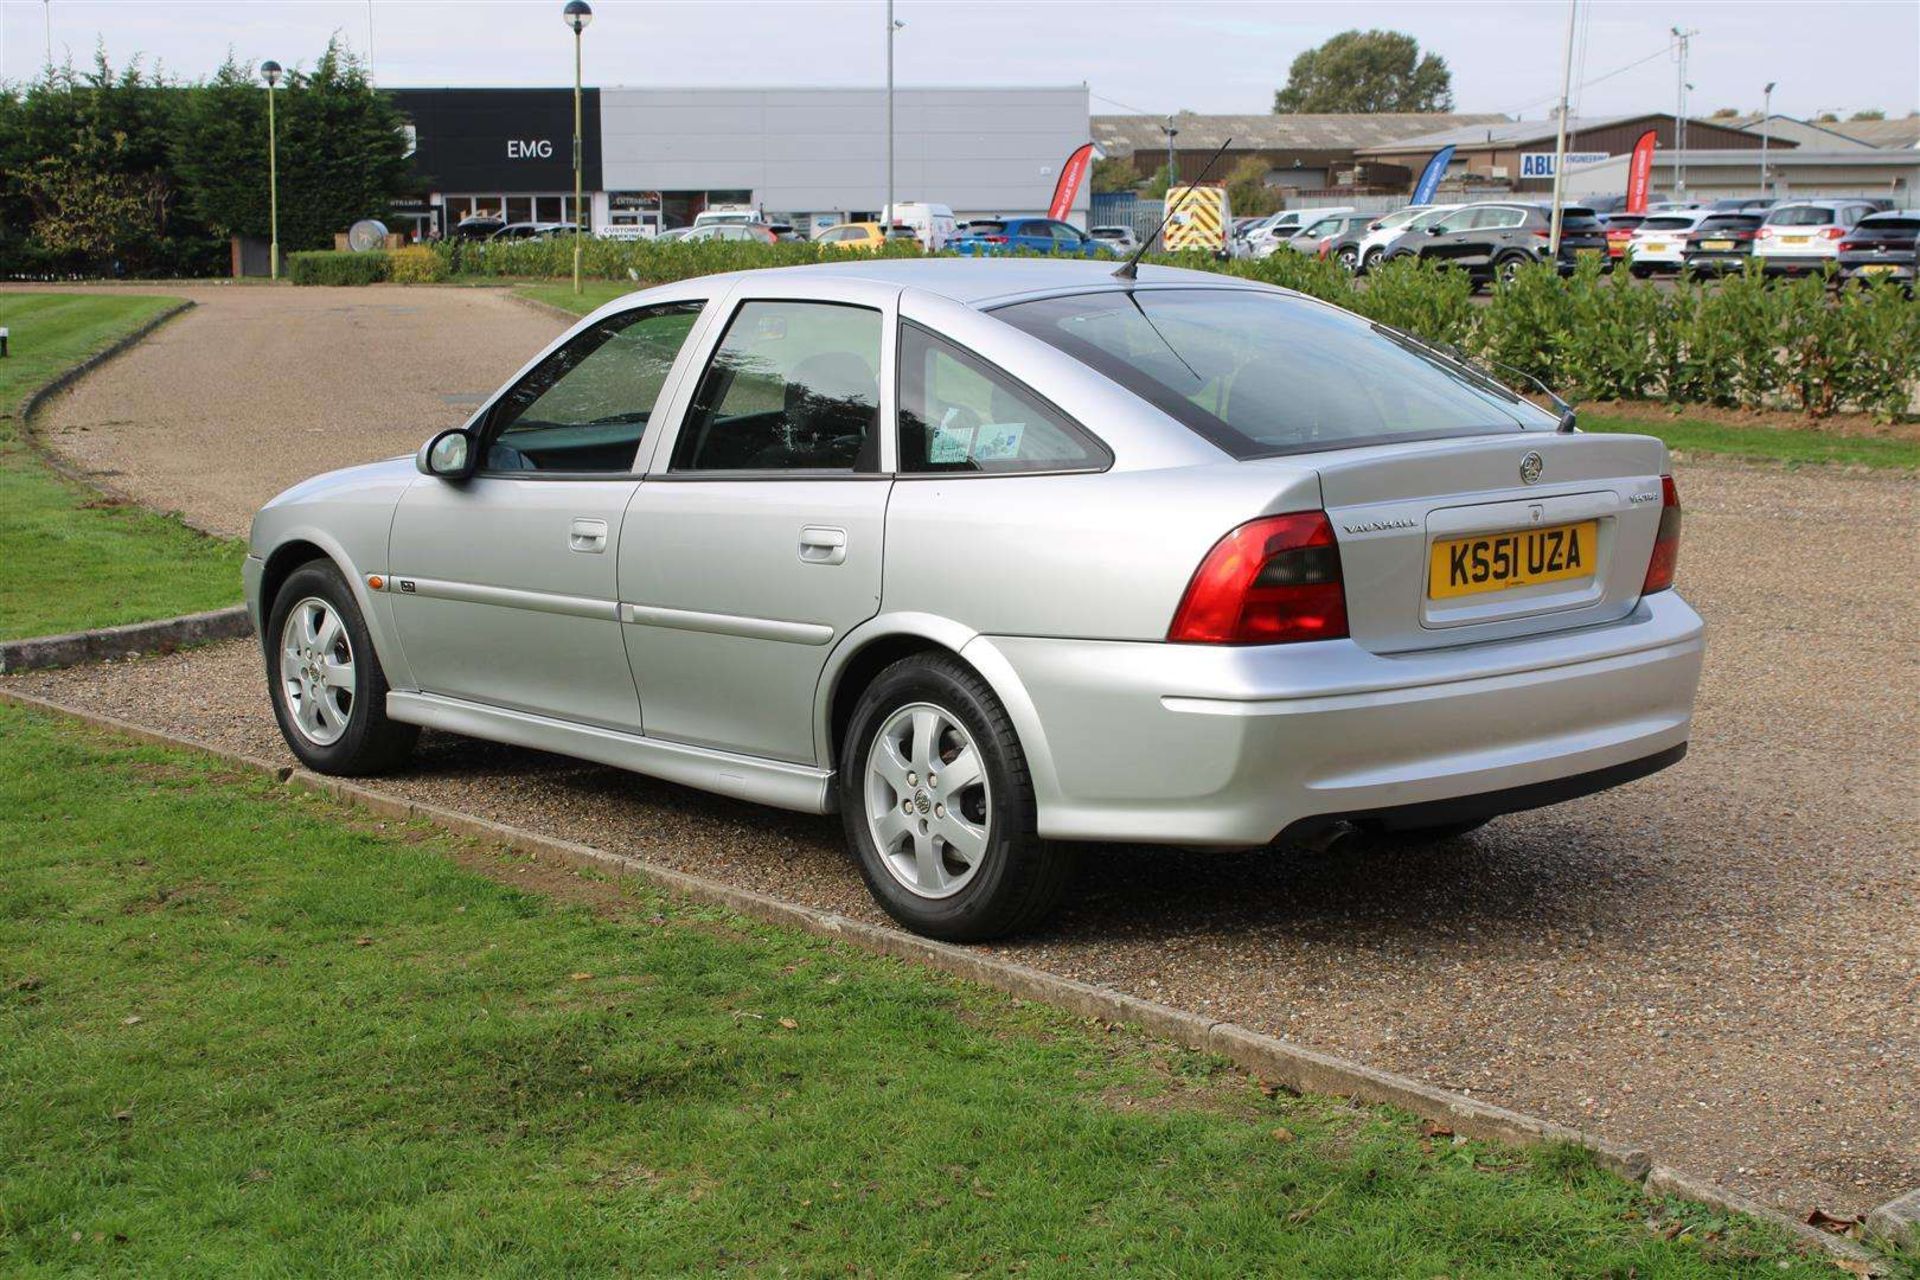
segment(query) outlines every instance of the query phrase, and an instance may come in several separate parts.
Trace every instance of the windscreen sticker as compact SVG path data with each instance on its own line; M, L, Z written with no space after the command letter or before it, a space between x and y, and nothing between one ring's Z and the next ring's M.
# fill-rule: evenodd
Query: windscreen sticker
M930 446L929 462L936 464L965 462L972 454L975 437L975 427L956 428L943 425L935 425Z

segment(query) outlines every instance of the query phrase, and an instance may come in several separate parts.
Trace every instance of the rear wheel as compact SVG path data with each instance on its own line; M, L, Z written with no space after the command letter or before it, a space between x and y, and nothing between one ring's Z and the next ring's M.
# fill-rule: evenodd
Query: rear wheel
M306 767L327 775L361 775L383 772L405 761L418 738L418 727L391 721L386 714L388 686L360 611L343 576L333 564L322 560L302 565L286 578L272 603L266 634L266 667L276 718L287 744Z
M1495 273L1502 285L1511 285L1528 260L1523 254L1509 254L1495 262Z
M1006 711L985 681L967 665L945 654L904 659L880 673L854 709L841 754L839 788L844 830L872 895L893 918L916 933L949 941L973 942L1015 933L1038 922L1057 902L1073 867L1071 849L1039 838L1036 828L1036 806L1024 754Z
M1359 267L1359 256L1356 248L1350 246L1341 248L1336 254L1336 258L1339 264L1346 273L1350 275L1357 274Z

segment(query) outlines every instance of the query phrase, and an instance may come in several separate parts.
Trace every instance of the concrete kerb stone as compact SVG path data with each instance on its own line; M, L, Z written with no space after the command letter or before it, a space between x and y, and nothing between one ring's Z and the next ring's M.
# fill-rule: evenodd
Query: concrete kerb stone
M106 347L65 370L30 393L18 414L22 439L45 466L68 480L99 493L115 502L137 506L145 505L131 494L69 463L50 448L34 428L33 420L42 407L55 395L68 389L89 373L143 340L163 325L197 305L192 300L182 299L161 311ZM225 541L227 536L205 527L178 513L168 513L186 527L211 538Z
M1873 1266L1879 1258L1861 1243L1814 1228L1772 1208L1652 1162L1649 1154L1579 1131L1219 1021L1023 966L980 950L944 944L659 866L583 843L557 839L470 814L387 794L371 788L271 762L0 686L0 701L67 716L155 744L193 749L273 776L288 786L326 795L381 817L424 821L444 830L532 854L554 856L578 865L630 874L677 897L713 905L771 924L795 927L877 953L927 964L1005 993L1106 1022L1128 1024L1186 1047L1216 1053L1262 1080L1295 1090L1396 1107L1467 1138L1518 1146L1561 1141L1587 1149L1600 1166L1650 1191L1761 1220L1839 1259ZM1920 1216L1920 1191L1875 1210L1869 1229L1897 1243Z
M254 627L244 604L166 619L64 634L0 642L0 675L122 658L252 635Z
M1880 1206L1869 1213L1866 1224L1867 1235L1871 1239L1883 1241L1892 1246L1920 1252L1920 1190L1916 1190Z

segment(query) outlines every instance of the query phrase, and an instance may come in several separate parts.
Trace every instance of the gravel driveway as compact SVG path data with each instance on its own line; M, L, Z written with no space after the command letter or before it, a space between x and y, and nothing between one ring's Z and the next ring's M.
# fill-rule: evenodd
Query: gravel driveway
M1920 716L1920 555L1912 478L1682 462L1677 471L1687 518L1680 584L1712 628L1693 753L1680 767L1617 791L1500 821L1458 842L1398 851L1353 841L1324 850L1228 854L1134 848L1092 848L1068 905L1045 934L999 950L1024 962L1244 1024L1651 1149L1659 1159L1790 1211L1858 1212L1920 1185ZM841 847L836 820L788 816L594 766L430 733L414 768L382 787L872 920L879 918ZM290 763L267 708L256 647L243 641L148 661L14 678L14 686ZM197 430L210 440L249 441L259 434L253 395L197 397ZM119 387L119 364L88 381L100 420L133 418L148 382ZM357 398L397 403L397 374L362 371ZM228 502L261 501L279 481L262 462L250 492L232 483ZM285 463L293 475L356 459L338 448ZM521 357L511 353L473 383L478 391ZM409 422L401 444L419 439L432 422ZM479 318L509 303L474 299ZM226 455L253 468L250 448Z

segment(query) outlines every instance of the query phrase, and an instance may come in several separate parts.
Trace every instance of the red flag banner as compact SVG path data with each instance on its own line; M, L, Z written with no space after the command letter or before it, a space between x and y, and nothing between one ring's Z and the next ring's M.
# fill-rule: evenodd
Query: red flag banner
M1627 184L1625 212L1644 214L1648 209L1650 176L1656 141L1655 131L1648 130L1638 139L1631 156Z
M1058 220L1064 220L1069 217L1089 167L1093 143L1087 143L1073 151L1062 167L1049 208L1049 217Z

